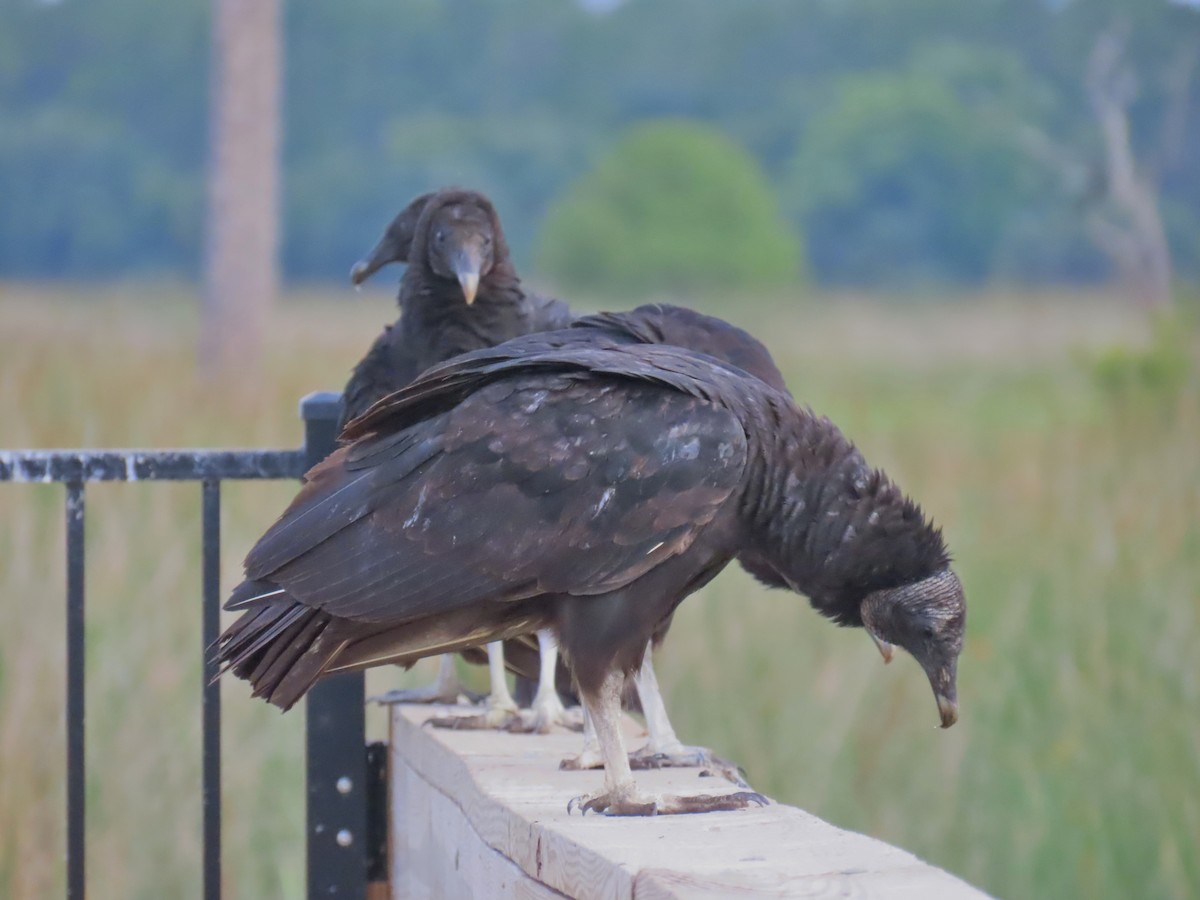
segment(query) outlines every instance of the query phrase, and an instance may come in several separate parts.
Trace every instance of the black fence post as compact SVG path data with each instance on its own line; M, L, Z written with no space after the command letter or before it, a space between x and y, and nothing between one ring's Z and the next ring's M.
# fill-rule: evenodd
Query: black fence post
M221 686L218 680L219 668L215 654L210 650L217 642L220 632L220 479L206 477L202 482L202 673L202 770L203 846L203 895L206 900L220 900L222 893L222 870L221 837L222 828L221 747Z
M67 483L66 516L67 575L67 606L66 615L67 667L66 725L67 735L67 849L66 856L67 878L67 897L71 900L84 900L86 859L85 844L85 808L86 788L85 755L85 496L83 480L72 480Z
M363 899L366 895L368 848L367 829L367 803L368 783L365 744L365 700L364 679L362 673L343 673L322 679L308 692L306 707L307 858L308 897L312 900L331 897ZM308 395L301 402L300 411L305 424L306 463L311 467L334 450L340 407L340 395L323 392Z

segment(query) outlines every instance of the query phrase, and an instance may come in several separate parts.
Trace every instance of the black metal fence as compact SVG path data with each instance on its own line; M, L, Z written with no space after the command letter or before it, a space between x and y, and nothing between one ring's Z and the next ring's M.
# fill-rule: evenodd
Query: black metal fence
M334 448L340 399L336 393L316 393L303 398L299 410L305 426L305 446L291 450L144 450L0 451L0 481L66 485L66 654L67 897L82 900L85 892L85 570L85 485L90 481L199 481L202 495L202 622L200 638L205 649L202 689L203 745L203 897L212 900L221 897L221 711L215 664L207 650L219 634L220 588L220 485L225 480L297 479ZM364 682L361 673L344 673L321 681L308 693L306 711L307 869L308 897L365 898L367 881L386 879L385 838L378 816L368 817L368 796L380 786L379 772L387 757L380 747L365 747ZM372 810L383 810L377 796L370 803Z

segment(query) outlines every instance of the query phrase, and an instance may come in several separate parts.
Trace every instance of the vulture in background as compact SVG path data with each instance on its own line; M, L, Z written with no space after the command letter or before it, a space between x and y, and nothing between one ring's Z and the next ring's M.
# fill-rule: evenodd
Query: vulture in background
M516 336L566 327L572 316L564 303L525 292L512 264L498 214L490 200L479 192L449 188L417 196L395 217L373 249L351 269L351 282L357 287L389 263L408 263L398 291L399 320L382 331L345 385L339 431L383 397L406 385L432 365L471 350L494 346ZM552 721L567 722L557 694L541 698L538 712L524 725L505 682L503 653L499 645L488 648L492 687L487 713L478 720L490 726L547 730ZM387 698L396 701L455 703L463 689L456 675L452 656L442 657L436 682L425 688L394 692ZM557 652L547 645L546 655Z
M518 339L438 365L348 425L344 445L311 470L296 499L247 555L245 581L235 588L225 608L242 612L217 642L220 662L270 702L287 710L324 674L386 663L408 664L427 656L553 628L592 721L606 776L600 792L571 802L582 811L639 816L741 808L764 799L750 792L697 796L648 796L637 791L619 729L621 687L642 663L649 642L683 599L707 583L736 556L754 560L759 578L806 595L816 610L840 625L864 628L886 650L900 645L915 657L932 685L943 728L957 721L956 667L965 625L965 599L939 529L834 426L759 379L694 351L663 344L626 344L571 329Z
M357 287L387 263L409 263L400 283L397 301L401 316L395 324L387 325L355 368L344 389L341 426L364 413L375 402L406 385L429 367L464 352L490 347L518 336L566 327L572 318L565 303L525 292L511 261L498 215L489 199L475 190L445 189L417 196L396 216L371 252L351 269L351 282Z

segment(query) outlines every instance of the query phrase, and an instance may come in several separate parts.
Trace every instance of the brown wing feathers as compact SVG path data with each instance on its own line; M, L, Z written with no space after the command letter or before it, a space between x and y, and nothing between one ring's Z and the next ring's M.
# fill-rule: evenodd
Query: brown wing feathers
M740 472L745 441L737 421L703 401L622 376L619 385L600 374L540 375L538 361L517 354L503 372L510 380L473 393L451 411L415 423L404 441L382 431L364 440L388 445L394 452L363 453L357 444L341 449L318 466L292 505L247 557L248 585L236 590L232 602L252 607L222 641L221 656L274 702L299 695L320 667L329 665L352 643L401 624L539 595L604 593L632 582L670 556L685 552L728 495ZM486 639L490 612L483 608L478 617ZM271 652L280 643L297 644L297 652ZM293 606L322 611L324 616L300 615ZM724 454L723 467L714 475L713 459ZM298 666L295 677L284 672L288 665Z

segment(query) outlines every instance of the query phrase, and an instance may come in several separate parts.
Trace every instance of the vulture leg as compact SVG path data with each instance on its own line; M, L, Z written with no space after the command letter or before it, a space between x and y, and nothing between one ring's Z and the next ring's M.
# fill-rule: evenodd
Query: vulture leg
M540 665L538 687L529 709L520 711L518 720L509 727L510 731L528 733L549 734L553 726L558 725L577 731L583 728L580 713L574 709L567 711L557 693L555 681L558 657L558 644L553 632L547 628L537 632L540 655Z
M439 670L434 682L423 687L394 690L372 699L376 702L385 704L394 703L447 704L452 705L462 702L464 697L469 699L471 695L462 684L456 672L454 654L442 654L439 658Z
M635 677L635 685L647 726L648 740L645 746L630 754L629 762L633 771L669 767L692 767L704 769L700 775L717 773L738 787L749 788L739 766L719 757L707 748L684 745L677 737L668 717L651 661L652 647L648 644L642 665ZM566 770L579 770L601 768L603 761L592 722L585 705L584 714L584 748L579 755L562 760L560 768Z
M621 710L621 694L625 675L619 671L609 672L597 692L583 691L583 702L592 719L598 744L605 764L604 790L596 794L574 798L568 804L568 814L577 808L584 814L590 811L619 816L641 816L692 813L742 809L753 803L766 805L767 799L754 792L740 792L724 795L681 796L677 795L650 795L638 793L620 731Z
M504 658L503 641L495 641L487 644L487 651L491 689L486 701L486 711L477 715L434 717L427 720L427 724L436 727L456 729L505 729L518 719L518 708L508 689Z
M648 732L648 744L630 755L630 765L634 770L668 767L698 767L720 775L732 783L744 788L749 787L742 774L739 766L717 756L708 748L684 745L678 738L669 719L652 664L652 648L648 643L641 667L634 677Z
M564 758L560 763L560 770L584 770L601 768L604 763L592 718L585 703L583 707L583 726L584 746L582 752L576 756Z

